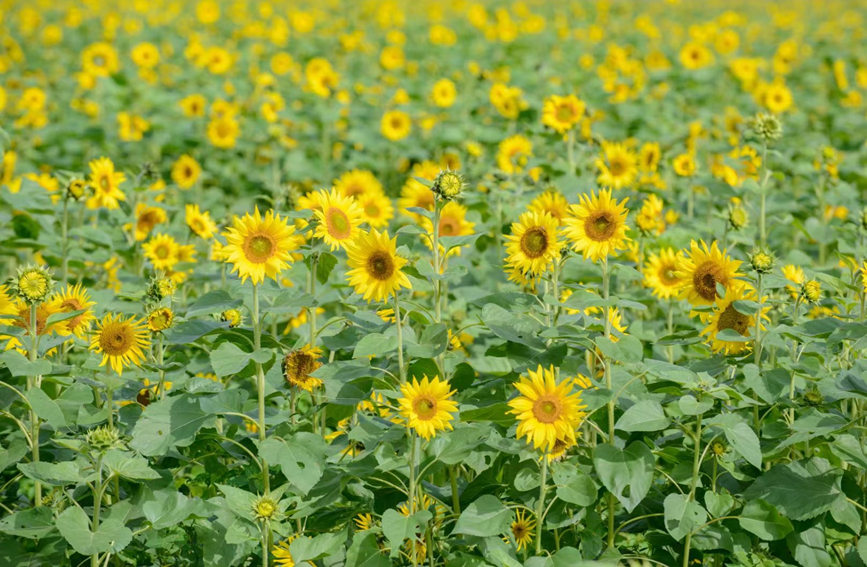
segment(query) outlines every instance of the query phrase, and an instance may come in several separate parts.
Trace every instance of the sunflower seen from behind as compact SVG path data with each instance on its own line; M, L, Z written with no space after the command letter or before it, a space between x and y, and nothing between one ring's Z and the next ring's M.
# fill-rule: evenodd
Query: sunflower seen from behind
M373 229L369 232L362 232L350 243L346 245L349 269L346 274L350 285L367 301L385 301L402 287L411 288L411 284L406 274L400 270L408 261L396 254L396 237L389 239L388 233Z
M400 413L409 428L415 431L418 435L427 440L435 436L438 431L449 430L453 428L451 423L457 410L457 404L453 399L455 391L451 389L449 383L436 377L430 379L425 375L420 382L415 378L401 386L402 397L398 400Z
M149 333L146 323L132 316L125 320L122 316L109 313L102 320L99 327L91 339L90 350L102 355L100 366L108 365L120 376L125 368L140 365L145 358L145 354L150 345Z
M559 237L559 230L557 220L547 213L535 211L528 211L521 215L518 222L512 224L511 229L512 234L506 236L506 261L508 266L516 269L525 275L536 276L546 272L555 259L559 258L564 243Z
M709 247L703 240L699 241L692 240L690 247L680 259L675 275L682 280L680 295L683 299L687 299L692 305L712 305L718 296L717 284L728 290L741 274L737 271L742 263L729 257L725 249L720 249L717 241L713 241Z
M518 438L526 437L528 443L536 449L547 453L553 450L558 439L574 442L576 430L586 416L585 407L581 399L581 392L575 388L575 379L569 378L556 382L554 367L543 368L540 364L535 371L530 370L514 384L520 395L507 403L512 408L509 413L515 414L518 423L516 434Z
M322 190L318 199L320 207L313 212L318 222L313 236L320 238L329 246L332 251L345 247L357 234L362 220L362 211L353 198L339 194L334 188L329 191Z
M626 247L630 239L626 234L628 211L625 206L627 199L618 202L612 198L610 189L602 189L597 194L581 195L579 204L571 206L570 215L564 221L564 234L572 242L572 247L586 258L596 262L607 261L607 257Z
M290 226L284 218L270 210L262 217L257 207L253 214L247 213L242 217L234 216L230 227L224 233L227 243L222 250L224 261L232 265L232 272L237 272L243 283L249 278L255 286L263 282L266 277L274 279L293 261L292 252L298 246L299 238L295 233L294 227Z

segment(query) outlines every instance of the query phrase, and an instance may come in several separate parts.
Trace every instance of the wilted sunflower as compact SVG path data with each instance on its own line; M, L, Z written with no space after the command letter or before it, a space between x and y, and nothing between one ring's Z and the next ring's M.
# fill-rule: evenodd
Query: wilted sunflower
M278 215L269 210L263 218L256 207L252 215L248 213L243 217L233 216L233 225L224 232L228 244L223 249L224 260L233 265L232 271L237 272L243 284L249 277L254 285L262 283L266 277L274 278L294 260L290 252L297 246L298 238L294 233L294 228Z
M100 367L108 363L112 369L120 375L125 367L139 365L145 357L145 351L150 345L147 327L144 322L132 317L125 319L121 316L109 313L103 319L99 328L91 339L90 350L102 354L103 358Z
M682 280L676 275L682 254L669 247L650 255L643 270L644 278L644 285L650 289L654 295L662 299L668 299L677 295L682 285Z
M408 261L396 254L396 238L389 239L387 231L380 233L375 228L368 232L361 232L346 248L348 258L347 262L350 269L347 273L348 281L365 300L384 301L401 287L411 288L411 284L407 276L400 270Z
M743 282L735 282L726 292L725 297L716 300L713 311L709 316L707 326L702 330L701 334L706 336L708 342L714 352L723 352L727 354L737 354L751 349L752 333L755 328L756 322L754 314L744 314L737 310L734 304L737 301L756 301L756 292L750 285ZM745 339L741 341L731 341L718 337L723 330L731 330ZM766 313L771 307L762 307L762 318L767 319Z
M353 198L341 195L334 188L329 191L321 190L319 200L320 208L313 212L318 221L314 235L322 239L333 251L345 246L358 234L358 228L362 221L363 212Z
M187 204L185 207L185 221L190 230L198 236L204 239L209 239L213 237L217 230L217 226L210 216L208 211L202 212L197 204Z
M559 238L559 230L557 220L547 213L529 211L522 214L517 223L512 223L511 230L512 234L506 236L506 262L524 274L538 275L544 273L555 259L559 257L564 243Z
M455 418L452 414L457 411L457 404L452 398L456 391L450 389L450 384L436 377L430 379L425 375L419 383L415 377L411 383L406 383L401 386L402 397L398 400L401 416L406 420L407 426L411 428L419 435L425 439L429 439L435 436L437 431L452 429L451 421Z
M293 350L284 357L282 366L285 380L291 385L297 387L306 391L311 392L323 383L320 379L310 376L313 372L322 366L320 359L322 352L318 347L312 347L308 344L299 349Z
M539 365L535 371L530 370L514 384L521 395L509 401L510 413L515 414L519 422L516 433L517 438L527 437L527 442L532 444L534 448L548 452L554 449L557 439L574 439L575 431L586 415L580 392L574 389L574 379L568 378L556 384L554 367L544 368Z
M171 270L178 262L179 245L173 237L166 234L160 233L148 240L142 247L145 257L150 260L155 270Z
M516 546L519 552L532 542L536 523L532 517L528 517L524 510L517 510L515 519L510 525L510 530L512 534L512 538Z
M599 185L608 188L619 189L631 186L635 181L638 174L638 159L635 152L622 143L613 143L602 141L602 156L596 160L596 166L599 171L597 181Z
M679 259L676 275L681 281L681 296L694 305L712 305L717 297L717 284L721 285L728 290L739 275L738 270L741 262L730 258L725 250L720 250L717 242L713 241L710 247L702 240L697 242L693 240L687 253Z
M112 209L119 209L119 202L126 199L125 195L118 186L126 180L125 175L121 172L116 172L112 161L107 156L89 162L90 173L89 182L95 194L87 200L87 207L91 209L103 208Z
M87 290L79 283L74 286L67 285L65 289L54 294L49 300L50 311L58 313L67 313L75 311L84 311L79 314L62 322L63 331L59 334L72 334L82 338L95 318L91 308L97 303L90 300Z
M604 260L618 250L625 248L629 239L626 235L627 226L626 221L628 211L625 206L627 198L619 203L611 197L611 190L601 190L595 195L582 194L579 204L572 206L570 216L565 219L564 235L572 242L573 249L581 252L584 257L596 261Z

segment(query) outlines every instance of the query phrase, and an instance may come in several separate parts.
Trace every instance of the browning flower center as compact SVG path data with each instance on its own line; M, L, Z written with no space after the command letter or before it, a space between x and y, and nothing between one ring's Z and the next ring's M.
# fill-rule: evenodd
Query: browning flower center
M125 325L113 324L102 329L99 338L99 344L102 350L110 356L120 356L126 354L133 344L134 337L131 329Z
M457 235L459 228L459 223L458 219L451 217L445 217L440 220L439 228L439 232L440 236L453 236Z
M619 156L615 156L610 159L609 170L612 176L617 177L622 175L628 170L628 166L626 160Z
M598 211L590 215L585 221L585 233L591 240L602 242L609 240L615 233L617 229L617 223L612 213L605 211Z
M522 236L520 242L520 246L523 253L529 258L534 259L543 256L548 248L548 235L545 229L537 225L526 230Z
M713 262L705 262L696 269L693 276L693 286L697 293L704 299L708 301L713 301L717 296L716 286L718 282L725 285L725 280L720 273L719 267Z
M724 311L720 314L717 326L719 330L731 329L743 336L747 336L747 332L750 326L750 322L749 317L737 311L732 305L728 305Z
M369 256L367 262L367 270L369 275L375 279L382 281L388 280L393 274L395 270L395 266L392 258L386 251L376 251Z

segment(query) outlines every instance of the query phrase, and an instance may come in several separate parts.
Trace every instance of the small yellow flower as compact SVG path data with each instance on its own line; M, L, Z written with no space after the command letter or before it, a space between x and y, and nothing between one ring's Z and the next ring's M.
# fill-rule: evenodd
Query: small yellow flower
M241 312L237 309L229 309L222 312L220 319L224 322L228 322L230 328L235 328L241 325L242 321L242 316Z
M149 330L155 333L161 332L171 327L173 322L174 316L173 312L170 308L164 307L152 311L148 316L148 326Z

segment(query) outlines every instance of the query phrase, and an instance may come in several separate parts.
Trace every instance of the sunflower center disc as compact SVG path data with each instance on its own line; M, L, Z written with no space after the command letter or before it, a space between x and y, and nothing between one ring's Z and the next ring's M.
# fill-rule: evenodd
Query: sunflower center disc
M556 421L560 413L560 405L558 401L549 397L544 397L539 399L534 403L533 410L533 414L539 422L548 424Z
M385 252L380 251L372 254L369 258L367 264L369 274L374 278L380 280L386 280L394 273L394 265L389 255Z
M746 332L749 327L749 317L739 312L730 304L721 314L719 319L718 326L719 330L727 329L731 329L737 332L742 336L746 336Z
M547 248L548 240L547 234L544 229L537 227L533 227L525 232L521 239L521 247L524 254L530 258L537 258L543 255Z

